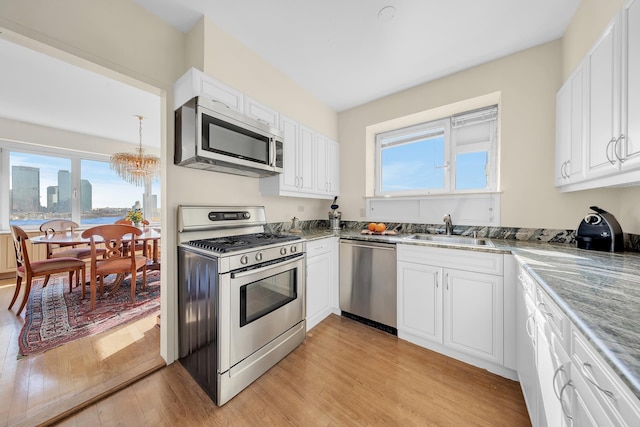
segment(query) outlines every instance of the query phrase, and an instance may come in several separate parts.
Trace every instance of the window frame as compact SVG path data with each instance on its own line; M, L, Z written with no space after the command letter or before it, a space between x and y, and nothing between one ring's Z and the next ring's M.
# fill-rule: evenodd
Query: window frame
M11 202L10 197L10 156L11 151L33 155L49 156L71 160L71 177L72 193L78 195L72 197L71 206L71 220L79 224L82 228L86 228L82 224L81 199L81 185L82 173L81 164L82 160L87 160L110 163L110 155L106 154L94 153L43 145L15 142L0 139L0 230L9 230ZM146 183L141 189L143 209L146 206L152 206L152 183ZM30 230L32 226L24 228Z
M446 117L375 134L375 158L374 197L397 197L440 195L473 194L498 192L497 184L498 168L497 156L498 148L498 122L499 108L497 104L493 104L474 109L456 113ZM417 134L422 130L437 127L445 127L444 138L444 162L442 166L445 170L444 183L443 188L418 190L394 191L382 191L382 150L385 146L384 141L390 139L398 139L405 135ZM456 190L456 158L457 154L477 152L487 152L487 162L485 169L487 184L485 188ZM491 121L489 128L489 139L485 141L462 145L456 143L453 121L458 120L462 117L482 117L483 113L492 116L487 121ZM480 119L477 123L484 121Z

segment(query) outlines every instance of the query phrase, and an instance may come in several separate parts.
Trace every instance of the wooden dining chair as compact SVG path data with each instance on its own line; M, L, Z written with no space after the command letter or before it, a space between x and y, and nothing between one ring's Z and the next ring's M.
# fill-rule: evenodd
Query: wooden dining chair
M91 258L91 249L89 245L79 245L76 243L62 243L58 244L52 243L47 243L47 259L56 258L61 258L70 257L85 260ZM56 219L47 221L40 225L40 230L46 236L52 236L58 233L73 233L73 230L78 228L79 226L76 222L63 219ZM103 248L98 249L99 255L104 255L105 249ZM48 284L49 276L46 275L44 285Z
M21 228L17 226L11 226L11 232L14 245L16 260L16 288L12 299L9 305L10 310L14 304L20 291L23 279L26 285L22 302L17 313L18 316L24 308L28 300L32 285L32 279L35 277L44 276L47 278L52 274L68 272L69 276L69 291L72 292L73 274L76 273L76 287L80 282L80 277L84 278L85 272L85 265L84 261L71 257L60 257L38 261L30 262L26 243L28 239L27 233ZM48 283L45 281L43 287Z
M90 239L90 243L92 252L90 273L91 277L90 290L90 310L96 309L97 280L100 282L100 292L102 296L104 289L104 277L110 274L117 274L118 278L115 283L112 293L118 289L127 273L131 273L131 291L130 296L131 302L135 302L136 279L138 270L142 268L143 288L146 289L146 270L147 258L130 251L126 256L123 251L123 244L129 235L129 241L134 241L136 236L143 234L139 228L123 224L111 224L93 227L84 231L81 236ZM104 258L98 258L98 246L102 242L105 247ZM84 299L84 286L82 295Z
M150 257L151 253L151 246L148 242L142 241L135 241L135 251L142 251L142 255L146 257ZM120 224L133 225L133 221L123 218L116 221L115 224ZM148 220L144 219L140 222L145 226L147 226L150 224ZM128 243L126 243L124 248L128 248Z

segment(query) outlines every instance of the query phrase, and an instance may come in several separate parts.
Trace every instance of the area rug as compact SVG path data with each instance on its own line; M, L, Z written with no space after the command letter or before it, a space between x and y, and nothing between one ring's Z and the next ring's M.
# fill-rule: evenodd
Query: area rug
M73 292L69 293L68 278L63 275L53 276L46 287L42 287L43 280L34 280L26 311L25 322L19 337L20 357L37 354L78 339L105 331L113 327L140 319L160 310L160 271L148 271L146 289L142 290L142 276L140 271L137 276L137 288L135 302L130 303L130 277L126 278L118 290L112 294L107 293L116 276L108 276L105 280L105 294L101 297L98 292L95 311L89 310L90 303L88 285L85 299L81 299L81 289L74 287Z

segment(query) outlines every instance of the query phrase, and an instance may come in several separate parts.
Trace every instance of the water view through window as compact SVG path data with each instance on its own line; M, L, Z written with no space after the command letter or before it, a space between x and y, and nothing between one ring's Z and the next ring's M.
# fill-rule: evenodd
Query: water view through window
M109 224L125 216L128 211L135 208L144 209L145 218L152 222L160 222L160 183L159 178L151 183L145 194L145 187L138 187L122 180L111 170L108 162L82 159L75 159L11 151L10 157L10 224L25 227L35 227L48 219L72 219L77 211L83 225ZM80 180L74 185L75 174L79 174Z

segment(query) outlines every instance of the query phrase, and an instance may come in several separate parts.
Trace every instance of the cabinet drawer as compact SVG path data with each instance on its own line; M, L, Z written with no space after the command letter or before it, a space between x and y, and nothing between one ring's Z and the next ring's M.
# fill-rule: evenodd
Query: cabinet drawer
M565 314L539 286L536 286L535 291L536 296L535 300L537 309L540 314L548 323L551 329L557 336L563 347L568 348L567 342L567 338L570 328L570 324Z
M573 351L571 356L575 365L576 375L580 375L596 398L609 414L615 425L637 426L640 418L640 403L621 381L604 360L596 352L580 332L573 328L572 335Z
M430 247L414 245L398 244L398 260L455 269L460 270L484 273L498 275L503 275L503 269L504 259L502 254L499 254L459 249L451 249L436 247Z
M306 242L306 248L307 258L322 254L327 253L331 251L331 238L323 238Z

